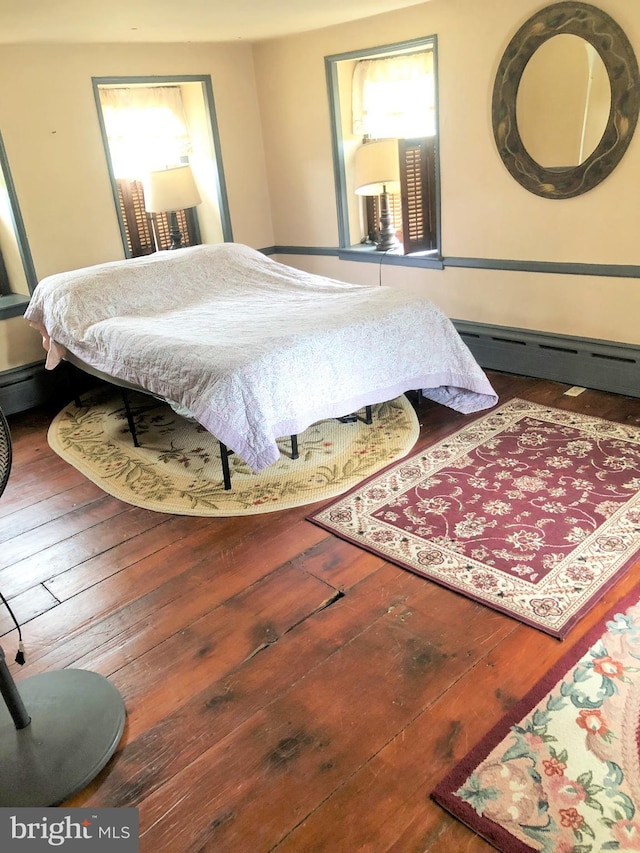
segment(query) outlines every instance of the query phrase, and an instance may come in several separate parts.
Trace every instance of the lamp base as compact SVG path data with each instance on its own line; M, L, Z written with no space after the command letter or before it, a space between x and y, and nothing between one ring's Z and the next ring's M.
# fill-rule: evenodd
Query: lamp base
M383 239L376 243L376 251L383 252L394 251L400 249L401 244L399 240L395 236L391 236L393 237Z
M90 671L69 669L36 675L18 682L19 693L31 719L30 724L17 730L8 711L0 705L0 807L46 807L58 805L83 789L104 767L115 751L124 731L126 713L123 700L115 687L101 675Z
M171 243L169 247L170 250L178 249L183 247L181 234L178 223L177 214L175 211L171 211L170 216L170 233Z
M376 251L380 251L385 252L399 249L401 242L397 239L389 202L389 195L385 190L380 197L381 206L379 239L376 244Z

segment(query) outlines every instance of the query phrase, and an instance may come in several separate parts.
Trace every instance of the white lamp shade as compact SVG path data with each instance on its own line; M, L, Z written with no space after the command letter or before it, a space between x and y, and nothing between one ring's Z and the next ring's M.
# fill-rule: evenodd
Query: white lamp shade
M145 206L148 211L154 213L167 212L191 208L202 202L190 166L185 165L149 173L145 191Z
M366 196L376 196L385 191L389 193L396 193L400 191L398 141L394 138L365 142L355 152L355 194Z

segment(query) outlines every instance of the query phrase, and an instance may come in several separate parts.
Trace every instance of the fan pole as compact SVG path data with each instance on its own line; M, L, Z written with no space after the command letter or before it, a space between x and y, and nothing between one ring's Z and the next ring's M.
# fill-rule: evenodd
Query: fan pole
M21 729L25 728L30 724L31 720L17 689L13 678L7 666L4 651L0 645L0 692L6 704L13 721L16 729Z

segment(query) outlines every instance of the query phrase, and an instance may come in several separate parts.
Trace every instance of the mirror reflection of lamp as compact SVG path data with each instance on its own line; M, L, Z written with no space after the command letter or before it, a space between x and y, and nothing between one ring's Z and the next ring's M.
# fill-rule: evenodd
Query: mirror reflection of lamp
M380 196L380 237L376 245L376 251L389 251L399 248L400 244L396 236L393 218L389 203L389 194L400 192L398 141L394 137L364 142L355 152L355 194L365 196Z
M170 249L177 249L183 246L181 233L179 229L176 211L192 208L201 203L201 199L190 166L184 165L176 167L150 172L145 189L145 206L147 211L151 213L170 213L170 230L171 242Z

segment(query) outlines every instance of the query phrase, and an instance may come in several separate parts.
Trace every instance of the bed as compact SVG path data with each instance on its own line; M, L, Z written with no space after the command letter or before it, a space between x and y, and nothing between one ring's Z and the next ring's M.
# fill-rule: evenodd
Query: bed
M51 275L38 283L24 316L42 335L48 370L66 358L121 385L137 388L185 410L257 473L279 459L278 438L297 434L323 418L341 417L415 389L436 402L466 414L492 407L498 400L494 389L447 317L429 299L390 287L357 285L306 273L278 262L240 243L195 246Z

